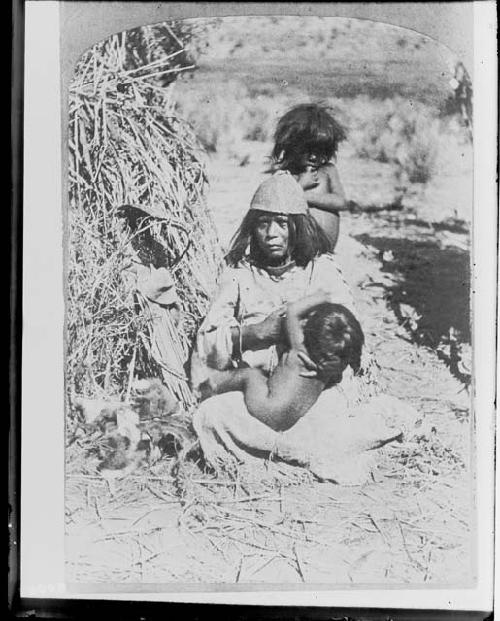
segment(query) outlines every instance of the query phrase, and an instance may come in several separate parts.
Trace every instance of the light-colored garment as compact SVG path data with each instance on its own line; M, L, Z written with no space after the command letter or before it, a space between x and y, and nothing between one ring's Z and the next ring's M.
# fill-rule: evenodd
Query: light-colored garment
M231 327L260 323L271 313L282 307L287 303L300 299L321 289L331 292L336 303L343 304L355 313L353 297L332 255L324 254L312 261L305 267L293 266L280 276L271 275L264 269L255 266L244 260L235 268L226 268L222 275L217 295L198 333L197 346L201 361L208 366L222 370L236 366L232 357ZM243 352L243 360L252 367L258 367L268 372L273 369L277 362L276 347L265 350Z
M242 393L233 392L215 396L201 403L193 417L193 425L199 439L206 460L217 468L229 465L233 460L242 463L258 465L262 458L272 458L306 468L322 480L330 480L343 485L358 485L364 483L376 467L380 454L376 449L392 441L401 440L415 425L418 415L412 407L393 397L385 395L372 398L362 405L351 406L339 385L323 392L307 414L290 429L284 432L276 432L250 415L245 405Z

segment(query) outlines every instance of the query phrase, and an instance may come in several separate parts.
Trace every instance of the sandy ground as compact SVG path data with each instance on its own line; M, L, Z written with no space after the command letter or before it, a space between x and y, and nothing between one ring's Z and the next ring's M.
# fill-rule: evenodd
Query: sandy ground
M428 236L444 250L450 243L449 232L416 223L412 210L394 218L367 215L343 216L337 257L355 293L368 344L380 364L380 382L394 395L414 405L421 414L421 425L404 443L382 449L381 462L373 480L356 488L314 481L299 469L283 470L271 463L263 475L241 471L219 478L196 464L184 464L174 477L170 472L171 463L164 461L110 485L92 471L88 461L84 473L75 459L67 474L67 536L68 582L75 583L161 584L164 589L225 583L247 585L282 583L338 587L344 585L467 585L474 579L471 454L473 444L469 394L463 383L453 377L434 349L414 343L388 304L387 293L401 277L381 258L383 248L372 240L421 238ZM210 200L223 245L228 243L262 175L262 157L267 151L267 145L255 143L247 166L220 154L210 163ZM362 181L378 194L381 202L390 201L385 180L392 172L381 165ZM360 192L355 168L343 175L347 193ZM451 242L467 247L468 234L455 232ZM369 236L371 243L360 243Z

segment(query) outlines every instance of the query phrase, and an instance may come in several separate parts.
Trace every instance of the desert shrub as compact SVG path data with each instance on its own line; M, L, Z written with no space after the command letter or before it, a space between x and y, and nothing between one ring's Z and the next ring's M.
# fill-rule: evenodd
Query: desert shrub
M253 99L249 98L245 101L244 110L244 121L245 139L263 142L271 141L278 121L280 117L291 105L289 97L280 96L264 95L260 94Z
M425 183L429 181L436 172L440 136L439 121L436 119L430 120L425 118L416 120L415 127L415 132L408 141L402 143L397 150L396 163L407 175L410 183Z
M444 117L436 107L400 97L382 100L363 95L353 98L329 98L321 103L327 103L335 117L348 129L348 139L356 157L394 165L398 177L409 183L428 183L439 170L442 151L448 149L451 143L458 145L467 136L450 121L456 117ZM311 101L310 97L297 91L272 92L265 88L257 92L239 81L200 84L197 89L179 89L176 93L178 114L188 120L205 148L211 152L237 151L243 141L271 142L276 125L280 116L295 104Z
M178 89L176 96L176 112L190 124L205 149L209 152L226 152L237 147L244 140L263 142L271 140L277 121L290 105L290 98L268 94L251 94L245 85L236 82L211 83L195 90L190 88Z
M397 97L380 101L370 99L366 97L355 98L349 110L349 138L358 157L396 164L407 177L410 182L424 183L430 180L435 172L442 127L437 110L422 103Z
M248 140L255 141L266 142L272 137L273 127L273 120L274 122L272 107L276 107L272 99L260 97L252 102L247 99L245 107L244 138Z
M221 149L223 145L241 140L244 133L242 128L243 100L246 96L246 90L244 86L234 83L222 84L207 84L202 91L187 89L176 94L176 113L190 124L204 148L209 152L215 152Z

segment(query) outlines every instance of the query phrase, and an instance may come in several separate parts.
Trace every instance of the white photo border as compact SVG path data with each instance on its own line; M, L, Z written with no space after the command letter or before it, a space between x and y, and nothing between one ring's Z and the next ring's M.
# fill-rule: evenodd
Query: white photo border
M60 3L52 1L28 1L25 5L24 164L23 255L22 417L21 422L21 598L68 598L120 600L256 604L256 592L162 592L66 593L64 581L64 420L63 343L64 308L63 281L62 163L67 156L61 145L60 26ZM474 201L473 256L474 379L476 432L477 520L478 585L472 589L362 589L319 591L258 591L259 605L477 610L491 610L493 593L494 471L497 276L496 107L496 3L491 1L474 2ZM294 13L314 14L314 3L295 5Z

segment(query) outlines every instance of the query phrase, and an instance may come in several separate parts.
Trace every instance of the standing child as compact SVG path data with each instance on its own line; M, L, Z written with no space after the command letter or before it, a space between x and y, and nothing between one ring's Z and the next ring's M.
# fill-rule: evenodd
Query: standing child
M351 203L346 200L343 188L334 162L339 144L346 138L345 130L331 115L326 107L316 104L302 104L294 107L279 120L274 137L275 143L271 156L274 164L278 169L287 170L296 178L304 190L311 213L325 232L330 242L330 251L334 250L339 236L339 211L351 210Z

